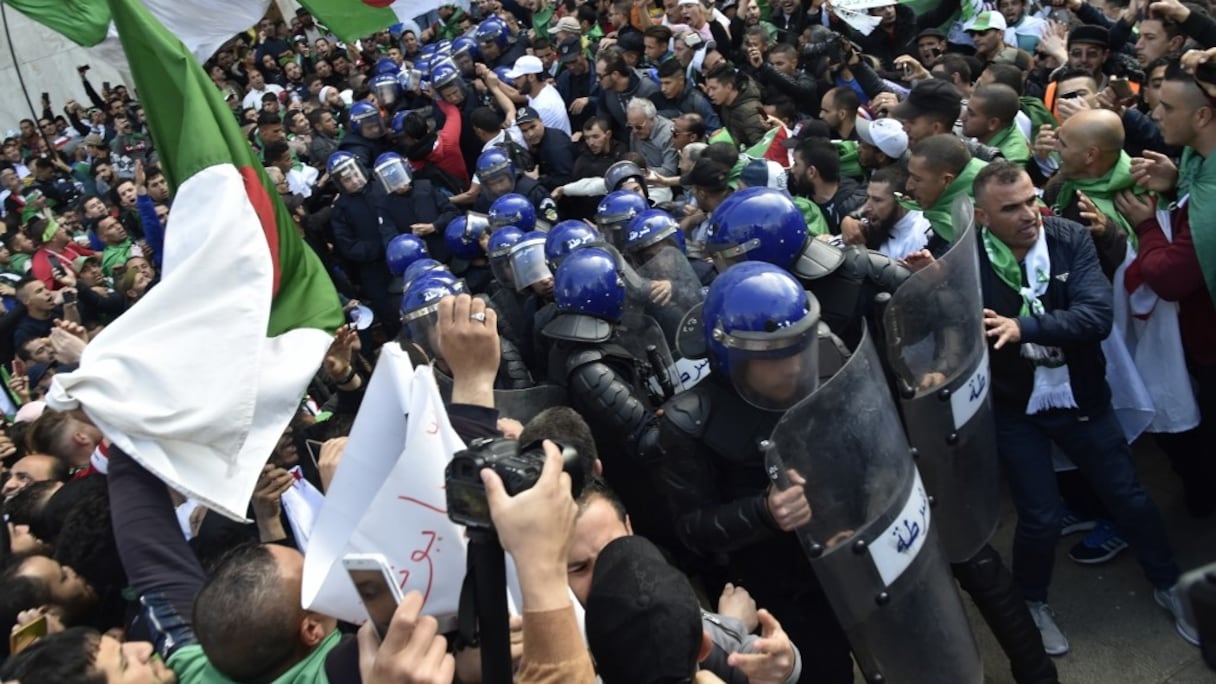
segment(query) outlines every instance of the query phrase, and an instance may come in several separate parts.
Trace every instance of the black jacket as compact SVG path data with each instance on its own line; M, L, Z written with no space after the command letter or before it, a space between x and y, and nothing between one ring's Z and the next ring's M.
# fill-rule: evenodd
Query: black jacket
M418 223L432 223L436 231L423 237L432 258L445 263L450 259L443 233L448 223L459 213L446 196L436 190L429 180L416 179L408 193L402 195L379 193L374 199L379 219L380 241L385 248L396 235L413 232L411 226Z
M1046 312L1040 316L1019 316L1022 303L1021 295L1005 284L994 271L983 247L979 247L980 271L984 307L996 311L999 315L1018 319L1022 341L1061 348L1068 366L1071 386L1080 413L1101 411L1109 404L1111 396L1105 376L1105 360L1100 345L1110 332L1113 321L1112 287L1103 274L1089 232L1080 224L1052 216L1043 221L1051 264L1051 281L1042 299ZM1014 343L997 350L991 348L992 397L998 408L1021 413L1025 411L1033 386L1034 366L1020 355L1022 343Z
M615 136L621 140L628 140L628 133L626 115L626 106L629 100L635 97L650 98L659 93L659 87L647 77L640 76L636 70L631 70L629 77L629 84L625 92L619 92L600 89L597 100L597 111L599 115L608 117L613 125Z
M546 128L538 147L531 149L538 162L540 176L537 180L540 184L550 191L573 180L574 158L574 148L569 135L560 129Z

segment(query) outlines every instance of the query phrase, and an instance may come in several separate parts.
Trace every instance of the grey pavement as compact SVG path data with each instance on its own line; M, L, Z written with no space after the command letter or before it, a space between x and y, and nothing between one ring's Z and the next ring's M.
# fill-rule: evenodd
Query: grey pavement
M1146 581L1130 548L1109 564L1083 567L1067 558L1067 550L1083 536L1075 535L1060 539L1049 602L1056 613L1057 623L1070 642L1071 652L1055 660L1063 684L1195 684L1216 682L1216 674L1205 667L1199 651L1177 635L1171 617L1153 601L1151 586ZM1189 517L1183 505L1181 487L1164 454L1157 450L1151 438L1139 439L1134 450L1139 475L1161 510L1183 572L1216 561L1216 515L1199 521ZM984 661L986 684L1013 684L1004 655L984 623L963 594ZM992 542L1008 564L1015 520L1012 504L1005 495L1003 518Z

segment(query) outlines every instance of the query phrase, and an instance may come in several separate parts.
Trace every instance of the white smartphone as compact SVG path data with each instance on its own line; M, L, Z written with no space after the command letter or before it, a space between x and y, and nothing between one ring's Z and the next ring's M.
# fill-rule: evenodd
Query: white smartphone
M401 591L394 579L391 568L386 558L381 554L348 554L343 557L342 562L379 637L383 639L386 634L394 612L403 598Z

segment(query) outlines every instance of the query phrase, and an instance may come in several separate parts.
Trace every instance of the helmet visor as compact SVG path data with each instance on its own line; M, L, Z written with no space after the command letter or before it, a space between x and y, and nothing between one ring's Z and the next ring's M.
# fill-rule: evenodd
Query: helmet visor
M375 174L385 191L389 193L395 193L402 192L408 189L412 181L412 171L409 165L405 160L398 158L379 163L375 168Z
M512 250L511 259L511 267L517 290L522 291L535 284L553 276L546 263L543 240L529 240L517 244Z
M764 343L756 341L755 346L735 347L727 346L727 353L731 360L731 380L741 397L756 408L768 411L781 411L788 410L814 392L820 381L820 354L818 350L818 339L813 328L785 347L762 349ZM762 332L758 337L768 335Z
M332 175L337 181L344 192L351 193L360 191L367 185L367 178L362 168L356 159L352 158L344 161L337 165L333 170Z
M374 93L381 106L389 107L395 103L397 99L397 83L390 81L376 84L374 88Z
M370 139L376 139L382 137L385 131L384 125L379 113L375 113L367 115L358 121L359 127L359 133L364 137Z

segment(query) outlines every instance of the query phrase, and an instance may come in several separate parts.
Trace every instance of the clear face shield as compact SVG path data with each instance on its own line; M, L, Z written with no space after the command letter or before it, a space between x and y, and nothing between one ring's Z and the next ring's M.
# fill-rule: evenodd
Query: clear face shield
M423 79L423 72L418 69L405 69L398 75L398 85L403 91L410 92L418 92L421 86Z
M512 248L510 260L513 278L517 291L524 291L532 285L552 278L552 273L547 265L544 252L544 239L532 239L519 242Z
M479 242L483 236L488 236L492 231L490 219L487 214L475 212L468 212L466 215L466 221L463 236L466 241L471 242Z
M435 292L442 295L406 313L402 313L401 319L405 333L414 342L420 346L431 360L441 360L438 342L438 315L439 301L449 293L436 288ZM459 281L451 287L452 294L461 294L466 292L463 281Z
M377 139L383 137L385 130L384 124L382 119L378 112L365 115L358 120L360 133L364 137L368 139Z
M403 159L398 158L380 163L374 169L375 174L385 191L389 193L402 193L409 189L412 182L412 170L408 163Z
M333 170L332 174L339 184L342 190L347 193L353 193L361 191L367 185L367 176L356 159L352 158L341 163Z
M625 250L628 236L628 225L637 214L634 210L626 213L597 215L596 220L597 227L608 242L619 250Z
M810 395L817 388L819 379L819 364L817 327L818 319L817 311L812 311L796 324L773 333L765 332L744 332L728 333L720 329L714 330L714 337L728 349L732 383L742 398L758 408L769 411L785 411Z
M397 100L397 83L392 81L377 83L373 88L373 92L380 105L386 108L391 107ZM366 132L368 121L363 122L364 129ZM365 131L365 135L369 136Z

